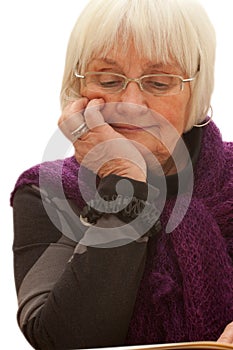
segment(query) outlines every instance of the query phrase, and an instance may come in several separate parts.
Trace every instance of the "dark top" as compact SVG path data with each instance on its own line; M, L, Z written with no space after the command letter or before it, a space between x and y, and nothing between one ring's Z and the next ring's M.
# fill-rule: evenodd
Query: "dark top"
M25 336L35 349L66 349L87 348L124 345L133 311L138 289L144 270L147 252L151 244L155 244L157 237L152 227L152 236L148 233L129 243L108 248L86 246L77 242L80 237L79 228L83 232L85 227L80 222L76 225L62 208L62 204L59 198L43 198L50 212L49 217L42 201L38 187L28 185L21 188L16 192L13 203L14 213L14 259L15 279L19 305L18 316L18 322ZM201 140L201 129L194 129L184 137L194 165L198 157ZM97 234L99 223L103 227L119 227L124 223L115 215L109 214L98 219L98 225L88 228L85 234L89 232ZM174 196L177 192L177 175L166 177L168 192L168 196ZM70 230L77 239L71 239L69 235L61 234ZM80 210L75 204L71 202L74 211L78 214ZM56 227L51 220L51 215L60 223ZM133 186L141 188L142 184L133 180Z

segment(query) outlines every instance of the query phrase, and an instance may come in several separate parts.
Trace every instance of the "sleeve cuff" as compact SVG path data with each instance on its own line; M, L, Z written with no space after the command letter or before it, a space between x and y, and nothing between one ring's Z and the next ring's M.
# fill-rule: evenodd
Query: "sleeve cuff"
M87 222L91 224L96 224L99 218L105 214L114 214L125 223L130 223L139 217L141 222L151 227L158 221L160 214L155 205L156 200L159 195L159 190L156 188L146 183L134 180L126 177L122 177L112 174L100 180L98 187L98 192L93 200L90 201L83 209L81 216Z
M100 180L98 187L98 192L101 197L107 200L114 200L118 195L122 195L126 197L134 197L138 199L144 200L148 200L148 193L151 200L156 199L159 195L159 189L152 186L145 182L138 181L130 178L120 176L113 174L110 175L105 177Z

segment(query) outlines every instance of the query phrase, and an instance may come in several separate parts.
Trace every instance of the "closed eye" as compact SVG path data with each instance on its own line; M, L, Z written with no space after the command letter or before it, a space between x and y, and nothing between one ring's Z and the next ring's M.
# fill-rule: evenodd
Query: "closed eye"
M108 81L99 81L100 86L104 88L107 88L118 87L122 85L122 81L120 80L110 80Z
M149 84L152 88L161 89L161 90L169 88L169 84L162 83L158 81L147 81L146 84L147 85L149 86Z

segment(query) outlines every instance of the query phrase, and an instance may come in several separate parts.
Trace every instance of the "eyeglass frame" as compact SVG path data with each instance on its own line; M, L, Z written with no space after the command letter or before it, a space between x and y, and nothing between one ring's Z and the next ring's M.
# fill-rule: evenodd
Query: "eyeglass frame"
M146 93L150 94L154 96L169 96L178 94L184 90L184 85L185 83L194 81L199 71L199 68L193 77L184 79L182 76L173 74L167 74L163 73L159 74L152 74L144 75L138 78L129 78L122 74L106 71L102 72L98 72L90 71L92 72L87 72L83 75L79 74L75 69L74 73L75 77L81 79L85 79L87 75L92 74L94 75L109 74L120 77L124 79L124 84L120 90L115 92L109 92L107 93L114 94L119 93L125 90L130 82L134 82L137 83L140 88L140 90ZM181 82L180 86L180 91L175 93L167 94L154 94L147 91L143 88L141 80L145 78L151 77L155 77L157 76L161 77L163 76L167 76L177 78L179 78Z

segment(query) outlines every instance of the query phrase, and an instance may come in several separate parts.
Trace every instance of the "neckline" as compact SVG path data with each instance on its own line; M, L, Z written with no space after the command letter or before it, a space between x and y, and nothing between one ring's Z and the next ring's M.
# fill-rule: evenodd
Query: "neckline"
M170 175L165 176L166 185L167 193L167 199L176 196L178 192L179 186L179 178L182 182L182 192L185 192L188 186L189 181L190 177L190 171L192 171L196 164L199 156L200 151L203 132L201 128L197 128L193 127L189 132L182 134L182 139L184 142L189 154L189 159L187 165L178 173ZM164 177L149 174L148 178L149 183L154 186L160 189L164 188ZM180 151L179 150L179 144L177 149L176 147L176 152Z

